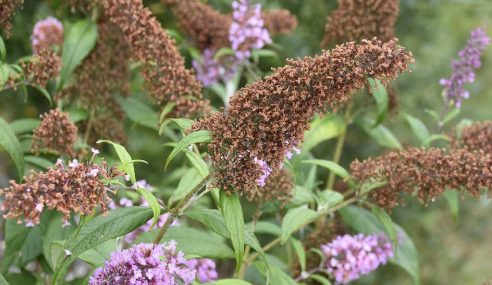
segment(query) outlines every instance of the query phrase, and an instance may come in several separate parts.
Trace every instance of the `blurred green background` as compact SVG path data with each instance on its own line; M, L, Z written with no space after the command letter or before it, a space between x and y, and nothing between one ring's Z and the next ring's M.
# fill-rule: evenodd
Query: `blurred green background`
M492 36L492 0L400 0L400 14L396 27L396 32L401 44L413 53L416 62L411 67L413 73L406 73L398 79L395 85L400 102L400 111L412 114L428 124L430 129L434 128L432 118L425 113L425 109L439 110L442 105L441 93L442 89L438 83L441 78L451 76L451 62L465 45L471 30L477 27L484 27ZM410 233L419 251L422 284L480 284L492 279L492 219L492 207L487 200L465 199L461 202L459 221L453 221L448 206L442 198L426 208L412 200L393 211L392 218ZM282 58L319 54L326 18L337 5L337 0L262 0L264 6L270 8L285 7L298 16L299 26L293 34L279 37L274 40L279 45ZM50 15L66 18L66 10L58 9L63 0L42 1L38 0L26 0L24 7L16 16L14 22L14 36L6 42L10 61L31 54L29 36L36 21ZM463 103L462 113L456 122L463 118L474 120L492 119L492 46L488 46L482 61L484 66L477 72L476 83L467 86L472 97ZM139 173L151 181L159 181L163 174L162 162L167 155L163 152L156 156L155 149L162 149L163 140L150 131L129 127L129 149L133 156L149 161L150 166L139 166ZM50 107L39 94L30 95L26 105L21 94L4 92L0 94L0 114L7 120L23 117L36 117ZM354 158L362 159L385 151L356 127L351 127L342 160L345 167ZM411 284L411 280L399 268L389 266L359 281L354 284ZM404 145L415 144L414 137L402 117L398 115L388 119L384 124L391 129ZM162 21L166 27L174 27L170 14L159 1L145 1ZM223 11L230 11L231 0L210 0L211 4ZM317 149L323 158L330 158L334 143L330 142ZM3 155L0 159L0 173L10 173L1 169L6 163ZM6 183L5 176L0 182L0 187ZM282 61L270 63L276 66L281 65Z

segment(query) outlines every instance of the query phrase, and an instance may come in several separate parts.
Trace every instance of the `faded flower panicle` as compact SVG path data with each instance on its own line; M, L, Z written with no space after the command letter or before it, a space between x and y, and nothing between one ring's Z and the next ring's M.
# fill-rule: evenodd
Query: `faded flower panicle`
M61 154L66 154L70 157L75 156L74 148L77 138L77 134L78 130L74 123L70 121L68 114L58 109L54 109L46 113L41 115L41 123L33 132L33 137L32 152L38 154L39 154L42 148L46 148L49 150L57 151Z
M32 56L32 58L26 63L21 63L21 68L23 69L26 79L32 84L43 87L47 84L49 80L56 77L60 74L62 63L61 58L54 51L47 49L43 49Z
M74 83L63 92L62 96L72 100L77 100L81 107L94 111L98 111L106 115L111 111L111 116L117 118L120 122L124 117L124 112L116 101L115 96L128 96L129 92L128 80L130 77L129 65L128 61L130 57L130 49L120 29L114 25L104 20L98 23L98 37L96 45L89 55L76 70L74 74ZM94 115L98 118L99 112Z
M221 81L227 81L233 78L238 67L238 64L235 58L231 56L223 56L215 60L215 52L206 48L203 52L203 56L201 61L197 60L193 60L192 65L196 72L197 78L201 81L204 86L210 86L215 84Z
M112 253L110 260L106 261L103 267L96 269L89 281L88 285L132 285L136 284L143 285L175 285L179 284L190 285L195 279L195 271L188 267L182 251L176 252L176 241L172 241L162 244L140 244L126 250Z
M339 0L338 8L327 18L325 29L325 36L323 40L322 46L327 46L330 42L343 43L349 41L359 41L363 39L369 39L376 37L384 42L391 41L394 37L394 27L399 11L399 0Z
M232 46L229 40L229 32L232 22L232 14L223 14L213 8L202 1L198 0L163 0L166 4L170 5L171 9L177 20L180 31L190 38L194 40L200 50L210 49L211 50L218 50L221 48ZM282 34L292 31L297 25L297 19L287 9L277 9L279 10L263 11L262 14L264 21L265 27L271 35Z
M271 35L287 34L293 31L297 27L298 23L297 18L291 14L289 10L285 9L274 9L276 10L263 11L262 16L264 23L265 28L268 30Z
M251 54L251 49L261 49L263 46L272 42L268 31L264 27L264 23L261 17L261 5L258 4L251 6L249 0L237 0L232 3L233 13L232 23L229 30L229 39L232 47L238 60L246 60Z
M481 150L471 151L464 149L454 149L447 151L437 148L424 149L416 148L411 148L401 151L394 151L375 158L370 158L364 161L355 161L350 165L352 177L360 184L375 182L386 182L386 185L370 192L368 196L379 205L388 209L392 209L400 203L399 192L411 194L416 192L420 201L427 203L437 198L447 189L465 190L474 197L479 197L481 189L492 189L492 156L485 153Z
M109 20L121 29L131 48L133 58L143 64L142 70L148 92L159 106L163 106L171 102L176 103L172 116L179 117L191 117L200 116L207 112L209 107L208 101L202 98L200 83L194 76L191 70L186 69L184 60L177 49L174 40L170 38L150 11L143 6L142 0L103 0L102 3L105 9L105 13Z
M33 226L40 223L40 215L44 208L53 209L61 213L66 224L70 218L70 213L72 212L84 215L91 214L99 204L105 214L107 211L106 204L108 201L107 193L108 189L102 180L112 179L121 175L120 172L114 169L108 169L105 164L99 166L95 164L87 165L74 160L66 167L60 159L56 164L54 168L50 168L47 172L34 173L25 178L25 183L19 185L14 181L10 181L11 187L0 190L0 195L4 195L4 201L0 209L5 212L3 217L9 219L17 219L20 224L22 216L27 226Z
M43 49L51 49L56 46L60 47L63 45L64 35L64 27L60 21L53 17L49 17L45 19L40 21L35 24L32 36L32 49L35 54L39 52Z
M121 120L116 117L112 116L104 115L100 115L93 119L91 127L92 129L88 141L91 144L95 144L98 140L102 139L106 139L124 145L126 145L128 139L124 128ZM82 131L86 131L88 124L82 125Z
M393 41L384 44L376 39L369 41L364 40L359 46L353 42L338 46L332 51L327 51L318 56L288 61L286 66L276 69L273 74L244 87L233 96L227 109L195 123L192 130L208 130L212 131L213 141L208 147L214 168L216 185L227 191L235 190L253 200L257 194L257 182L264 173L263 168L256 161L264 161L271 170L272 174L276 174L286 155L295 146L301 145L304 131L308 129L313 114L325 112L327 106L333 107L348 100L347 96L356 90L363 87L367 77L378 78L385 83L397 77L400 72L405 71L412 58L411 54L400 47Z
M454 148L465 148L471 151L482 151L488 155L492 155L492 121L486 121L482 122L476 122L469 126L463 128L461 132L461 137L454 139L453 144Z
M451 105L454 105L460 109L462 100L468 98L470 94L464 88L464 84L474 82L475 78L474 68L475 70L481 66L481 62L480 58L486 46L490 44L490 39L482 28L477 28L471 32L471 35L466 47L459 52L460 59L452 61L452 67L453 73L449 79L441 79L440 83L445 89L446 102Z
M214 261L210 259L202 258L204 259L191 259L186 262L188 267L196 272L196 277L201 283L210 282L217 280L218 276L218 274L216 270L216 265Z
M325 268L333 277L337 284L346 284L354 280L358 279L363 275L367 274L375 270L379 267L386 264L394 255L392 245L385 235L367 235L359 234L354 236L348 235L339 236L329 243L321 246L321 250L326 258Z
M293 197L294 183L292 175L290 172L282 168L277 174L269 176L263 189L257 193L256 200L258 202L275 201L279 201L282 207L286 205Z
M180 30L188 37L194 40L200 50L218 50L223 47L230 47L229 37L229 28L232 22L232 18L230 16L222 14L221 13L202 1L198 0L163 0L166 4L170 5L172 11L177 21Z
M22 5L24 1L22 0L0 0L0 29L3 30L3 31L7 38L10 36L10 31L12 27L11 21L14 15L16 9Z

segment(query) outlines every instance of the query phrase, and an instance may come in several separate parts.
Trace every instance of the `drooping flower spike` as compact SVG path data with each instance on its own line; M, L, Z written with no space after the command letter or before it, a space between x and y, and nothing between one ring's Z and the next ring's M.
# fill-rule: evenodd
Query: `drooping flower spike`
M270 75L241 89L233 96L227 109L197 122L191 130L208 130L212 131L213 141L207 146L213 163L216 185L228 191L235 190L253 200L260 190L256 188L263 183L263 177L269 173L276 174L288 153L295 147L301 147L304 131L309 128L309 123L314 114L326 112L327 106L334 106L346 102L351 93L364 86L367 77L374 77L386 82L397 77L399 73L406 70L408 63L412 62L412 55L397 45L395 41L384 43L374 39L356 44L352 42L339 46L318 56L288 61L287 65L277 69Z

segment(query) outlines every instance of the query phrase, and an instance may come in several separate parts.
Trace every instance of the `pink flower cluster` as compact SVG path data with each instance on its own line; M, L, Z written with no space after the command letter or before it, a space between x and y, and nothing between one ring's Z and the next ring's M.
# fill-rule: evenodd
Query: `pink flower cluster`
M49 17L45 19L40 21L35 24L32 36L32 47L35 54L46 48L52 48L55 46L59 46L63 45L64 31L64 27L60 21L53 17Z
M359 234L354 236L348 235L338 236L329 243L321 246L322 251L326 257L326 269L333 277L338 284L346 284L351 281L358 279L362 275L367 274L375 270L381 265L385 265L394 254L392 245L385 235L367 235Z

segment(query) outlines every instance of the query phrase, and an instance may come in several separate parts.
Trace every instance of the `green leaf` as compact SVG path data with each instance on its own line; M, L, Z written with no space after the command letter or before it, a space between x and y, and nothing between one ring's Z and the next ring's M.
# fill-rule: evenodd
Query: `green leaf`
M0 285L9 285L9 284L2 274L0 274ZM1 38L0 36L0 40L1 42Z
M159 135L161 135L169 124L173 123L182 131L186 130L190 128L194 122L193 120L184 118L168 118L163 121L159 129Z
M89 19L84 19L75 23L67 30L62 51L62 67L59 84L57 89L60 90L65 86L75 69L91 51L95 45L98 36L97 25Z
M49 101L51 107L53 104L51 96L47 90L44 87L36 85L30 85L37 90Z
M202 284L205 285L252 285L251 283L238 279L223 279L215 282Z
M408 114L404 114L404 116L406 120L409 124L413 132L422 144L426 141L428 140L430 135L428 130L426 127L419 119Z
M172 194L168 202L169 207L170 206L177 201L181 200L182 199L188 194L196 187L200 184L203 179L195 168L190 168L182 177L176 189Z
M233 49L228 47L222 47L216 52L214 56L214 60L217 60L224 56L228 56L236 54L235 53Z
M268 234L276 236L280 236L282 235L282 231L280 227L277 225L273 223L265 221L258 221L256 224L255 229L255 233L266 234Z
M318 207L318 211L322 211L327 210L336 205L342 202L344 199L343 195L338 192L330 190L326 190L322 191L316 196L317 200Z
M423 146L427 147L431 145L434 141L437 141L442 140L448 142L451 140L448 136L439 134L433 134L435 135L431 135L427 140L423 142Z
M161 208L157 199L149 190L142 188L137 188L137 192L145 199L151 208L153 212L154 216L153 217L153 222L150 228L151 229L155 226L159 219L159 217L161 213Z
M369 92L372 94L374 99L375 99L378 111L378 115L374 125L378 125L383 122L388 112L389 103L389 99L388 94L386 87L382 84L380 80L371 78L367 78L368 82L370 86Z
M456 108L457 109L454 109L446 115L442 123L443 126L450 122L451 121L455 118L460 114L460 109Z
M5 44L1 36L0 37L0 62L5 62L7 53Z
M167 115L171 113L171 112L174 108L176 104L177 103L172 102L168 102L163 108L160 114L159 121L159 122L163 122Z
M124 99L118 96L117 100L125 112L128 116L128 118L137 124L148 128L153 130L157 130L158 126L158 116L157 112L136 98L135 97L131 97Z
M343 120L340 116L334 115L326 115L325 117L316 119L311 123L310 128L305 134L305 138L304 142L302 146L302 151L307 152L319 144L323 142L339 136L343 132L345 128Z
M244 249L244 221L242 209L239 197L236 193L229 195L229 196L221 192L221 211L234 248L236 259L236 272L238 272L241 266L243 261Z
M292 285L298 285L298 283L294 280L287 274L276 266L271 266L270 272L271 274L271 284Z
M65 246L65 250L71 251L71 255L66 257L60 256L58 259L56 268L53 277L53 284L56 284L68 267L80 254L109 240L126 235L142 225L152 218L153 214L152 210L147 207L129 207L112 210L107 216L100 215L94 218L85 224L81 226L80 230L72 235Z
M211 132L207 130L201 130L199 131L193 132L182 138L175 147L170 154L166 162L165 167L166 168L175 156L184 149L188 146L195 143L200 143L211 142L212 140Z
M124 172L130 176L130 180L134 185L136 182L136 177L134 167L134 161L131 157L126 148L121 145L108 140L100 140L96 142L99 143L106 143L111 144L114 148L119 158Z
M207 228L212 231L222 236L230 239L231 238L223 217L218 210L201 208L199 209L192 209L185 211L185 215L189 218L199 222ZM248 231L245 225L244 236L244 242L249 246L258 252L263 255L263 251L260 244L254 235Z
M22 119L16 120L10 123L12 130L15 134L21 134L25 133L30 132L34 129L39 126L40 122L41 121L37 119L25 118L26 119Z
M333 161L316 159L311 159L313 160L306 160L302 161L302 163L318 165L328 169L337 175L345 179L349 178L350 174L342 167Z
M402 148L401 144L391 131L381 124L374 127L374 122L366 118L361 119L355 120L357 124L371 137L379 144L388 148L401 150Z
M318 213L308 208L304 207L294 208L289 210L285 216L282 222L282 227L281 225L282 230L281 243L285 243L291 235L302 227L317 219Z
M33 228L26 227L25 224L17 224L15 220L6 220L5 225L5 250L3 254L2 267L2 271L6 272L13 263L16 258L20 257L20 252L24 245L30 232L31 232Z
M303 246L301 242L298 240L294 238L290 238L289 240L291 244L294 249L299 260L299 263L301 267L302 272L304 272L306 269L306 254Z
M322 276L321 275L313 274L314 275L310 275L309 278L314 280L318 282L322 285L332 285L332 284L329 280Z
M418 253L413 242L406 232L399 226L395 224L396 230L398 234L399 245L398 246L395 253L395 259L389 261L392 263L402 268L413 278L414 284L420 284L420 275L418 259ZM384 231L384 227L372 213L364 209L353 206L347 206L339 211L340 214L344 223L356 231L365 234L377 234Z
M225 259L234 258L234 251L228 246L223 237L220 236L212 232L199 230L187 227L171 227L164 237L164 241L176 240L177 244L177 249L180 250L188 255L197 255L204 257L219 259Z
M186 156L193 166L198 172L202 178L204 178L209 175L209 170L208 166L201 156L195 152L184 149Z
M449 206L454 222L457 223L459 219L459 192L454 189L450 189L445 191L443 195L445 198Z
M398 235L394 224L391 218L384 210L377 206L372 206L372 212L377 218L383 226L385 231L393 243L393 245L395 248L398 244Z
M0 146L9 154L15 165L17 169L19 177L21 181L24 174L25 165L24 164L24 159L22 149L20 144L12 129L8 123L1 118L0 119Z
M112 239L101 244L95 247L86 251L79 256L79 259L87 263L96 268L104 265L105 261L110 257L111 253L117 250L117 239ZM55 264L60 255L66 254L64 250L66 242L65 240L58 240L51 243L51 249L50 254L52 258L52 262Z
M79 109L73 108L68 111L69 113L69 118L73 123L77 123L81 121L87 120L89 117L89 113L88 111L84 109Z

